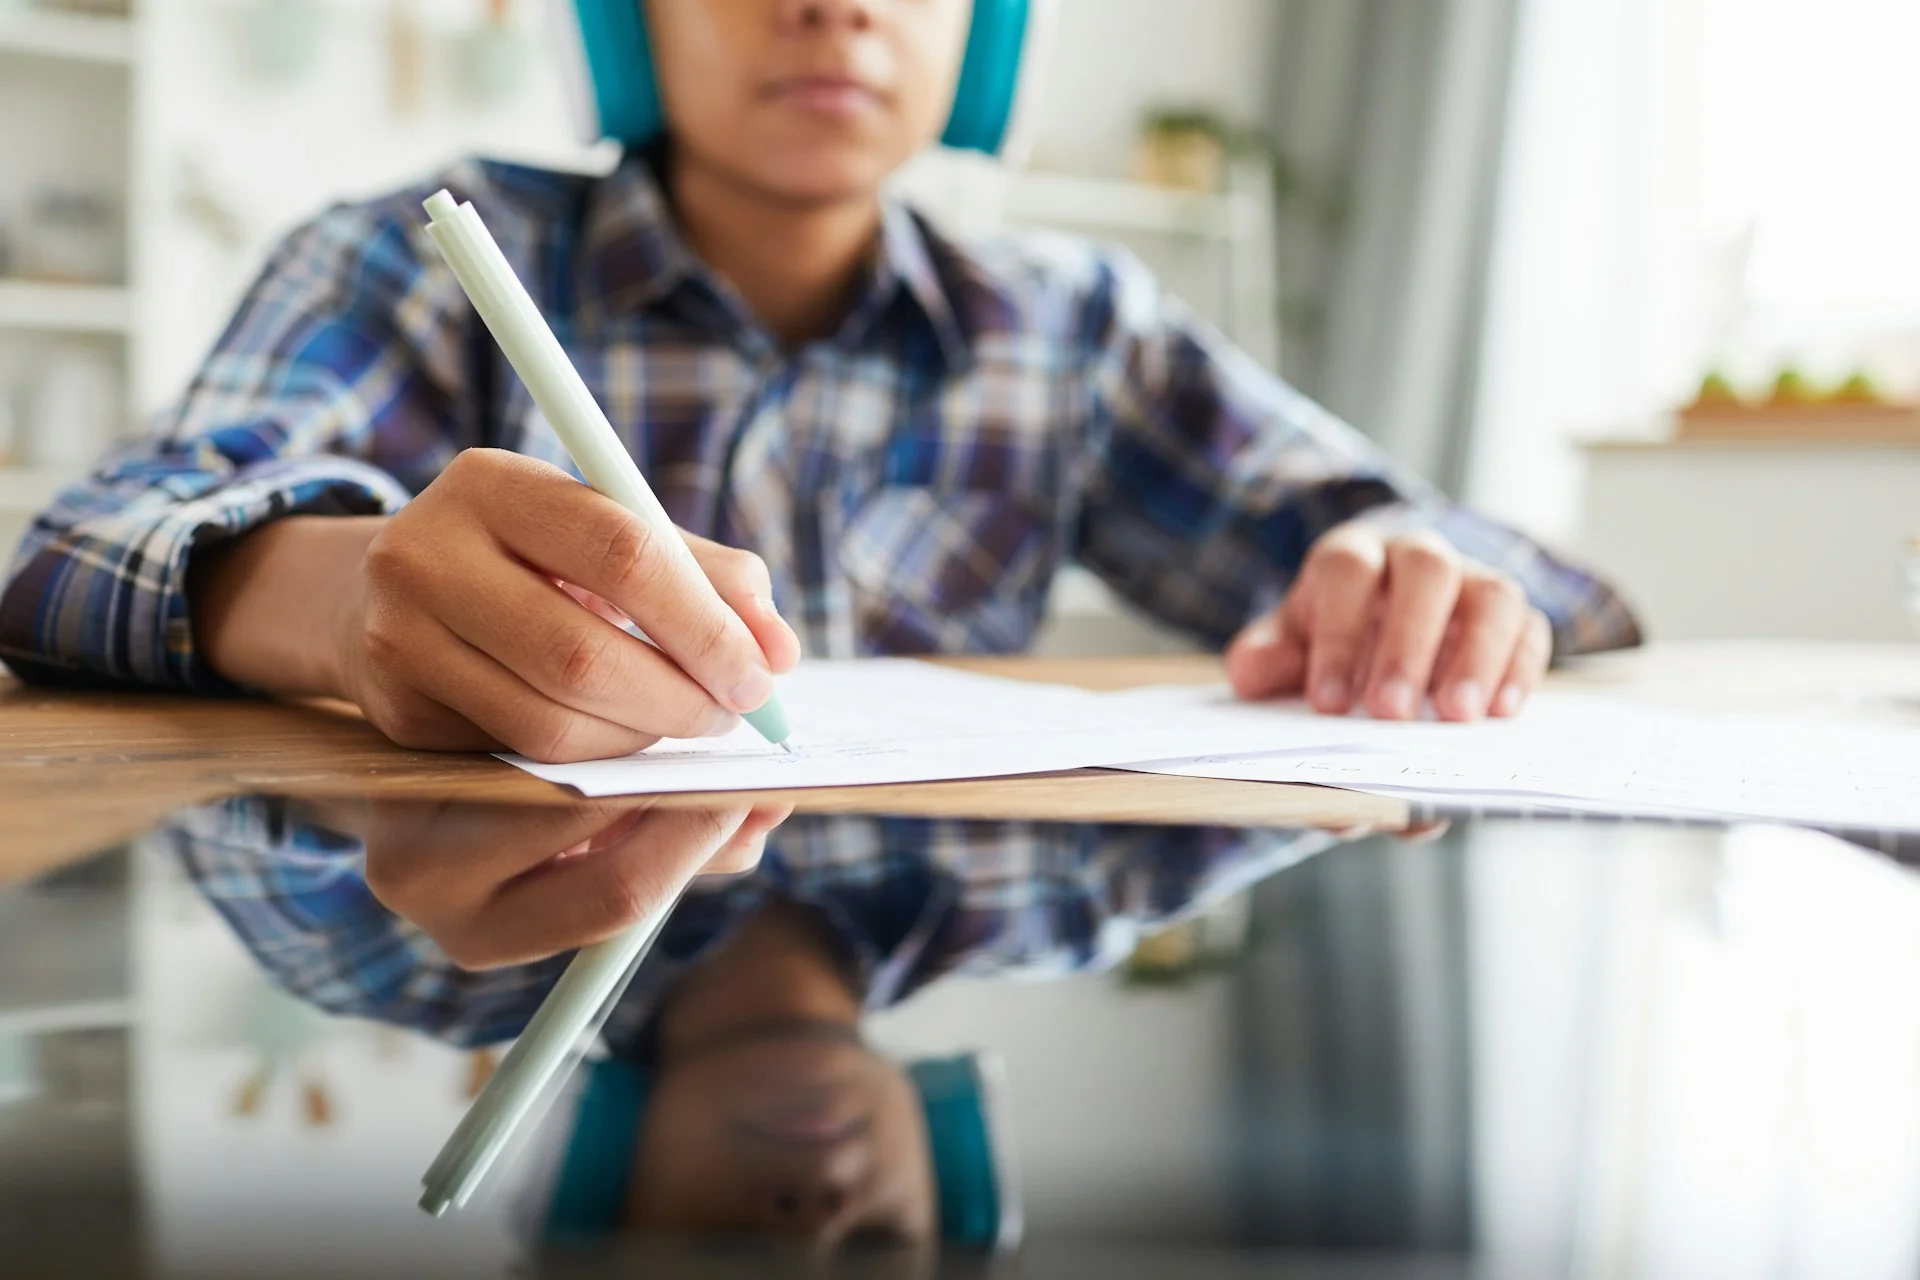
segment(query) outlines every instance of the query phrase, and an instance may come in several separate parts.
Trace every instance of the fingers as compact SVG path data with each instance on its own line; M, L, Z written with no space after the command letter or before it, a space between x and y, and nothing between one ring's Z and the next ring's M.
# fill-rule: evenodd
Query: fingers
M601 940L665 905L696 875L738 874L756 867L769 833L791 814L791 805L738 806L728 809L658 809L654 798L634 798L546 807L393 801L374 803L366 843L366 880L377 900L421 927L457 964L474 969L528 961Z
M1458 554L1434 535L1415 535L1390 541L1385 548L1385 598L1363 701L1370 715L1385 719L1408 719L1418 714L1432 676L1435 658L1460 594L1461 570Z
M470 450L458 457L441 478L462 477L485 467L485 481L473 487L498 494L497 501L484 504L487 530L506 551L545 574L595 593L629 617L720 705L737 712L757 710L773 692L769 661L754 634L708 582L677 532L658 532L630 512L545 463L496 451ZM475 454L494 454L458 472L454 469Z
M373 801L365 837L366 882L377 899L394 911L418 922L452 917L473 910L491 898L501 885L557 857L621 839L656 801L651 796L544 806L389 800Z
M1349 527L1332 531L1316 543L1301 574L1308 597L1302 606L1309 611L1306 692L1311 707L1324 714L1345 715L1354 705L1361 670L1358 663L1377 615L1377 596L1386 565L1384 541L1369 531Z
M797 634L778 613L773 600L770 574L763 559L750 552L729 547L686 533L684 540L722 600L744 621L759 644L773 672L779 675L791 670L801 658L801 645Z
M411 615L370 627L369 646L387 651L386 666L408 670L410 684L404 696L368 710L377 725L400 745L434 747L438 723L430 710L416 720L417 707L456 707L486 741L480 745L504 747L543 762L558 763L631 754L652 744L658 737L560 704L546 697L500 663L448 631L434 619Z
M1434 672L1432 702L1439 717L1459 721L1479 720L1490 711L1520 642L1531 611L1523 592L1508 578L1477 570L1462 583L1453 621L1453 635Z
M1306 639L1294 624L1294 614L1283 608L1271 611L1247 626L1231 643L1225 655L1228 679L1237 697L1255 700L1296 693L1303 687L1306 670Z
M1492 715L1509 718L1520 710L1544 677L1551 659L1552 645L1551 628L1545 615L1536 610L1529 610L1520 641L1492 703Z
M467 968L520 963L600 941L667 907L694 876L735 837L751 812L747 806L719 809L653 809L642 815L629 832L611 844L577 856L551 860L507 884L457 932L450 956Z
M585 608L538 573L504 561L499 570L462 590L445 591L439 603L439 615L456 635L515 674L550 701L653 737L690 738L724 733L738 724L736 715L722 707L660 651Z
M1432 533L1420 532L1386 536L1364 525L1352 524L1331 530L1314 545L1280 609L1250 624L1230 645L1226 659L1229 680L1241 698L1268 697L1303 689L1312 708L1326 714L1346 714L1356 703L1377 719L1405 719L1418 716L1429 697L1439 717L1455 721L1516 713L1544 677L1551 654L1551 628L1514 581L1486 566L1468 562Z
M702 877L742 875L757 868L764 851L767 837L792 814L792 805L764 805L753 808L735 834L709 860L699 873Z

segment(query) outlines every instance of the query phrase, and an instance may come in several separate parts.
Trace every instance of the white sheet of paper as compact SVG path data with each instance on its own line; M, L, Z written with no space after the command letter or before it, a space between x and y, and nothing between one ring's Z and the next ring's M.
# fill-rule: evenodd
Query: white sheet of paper
M1518 718L1468 725L1316 717L1297 703L1227 709L1217 693L1170 687L1119 694L1145 714L1176 719L1183 708L1223 726L1238 716L1264 714L1286 721L1272 735L1291 739L1284 748L1256 753L1218 752L1128 766L1146 772L1218 778L1323 784L1487 810L1546 811L1660 818L1721 817L1893 832L1920 832L1920 722L1913 727L1792 716L1681 711L1586 695L1542 692Z
M991 677L903 659L804 662L779 685L792 728L792 756L772 746L744 725L722 738L665 741L630 757L551 766L507 753L500 758L547 780L570 786L589 796L878 784L1014 775L1214 752L1239 752L1281 745L1270 736L1279 723L1263 717L1215 717L1200 699L1187 698L1181 717L1168 724L1152 707L1076 688Z

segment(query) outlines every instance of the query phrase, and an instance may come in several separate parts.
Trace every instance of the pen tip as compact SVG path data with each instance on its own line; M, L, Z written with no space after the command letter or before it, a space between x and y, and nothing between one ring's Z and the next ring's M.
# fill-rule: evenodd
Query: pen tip
M783 752L789 755L795 754L794 749L789 742L784 740L778 744Z

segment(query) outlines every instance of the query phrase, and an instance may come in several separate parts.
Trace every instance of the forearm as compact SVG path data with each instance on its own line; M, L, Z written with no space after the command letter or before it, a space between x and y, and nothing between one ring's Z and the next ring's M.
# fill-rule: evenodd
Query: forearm
M368 545L388 521L384 516L330 517L294 516L271 523L235 541L195 555L187 584L195 637L202 656L216 672L239 685L287 696L348 696L340 657L348 650L346 630L357 620L362 589L361 564Z

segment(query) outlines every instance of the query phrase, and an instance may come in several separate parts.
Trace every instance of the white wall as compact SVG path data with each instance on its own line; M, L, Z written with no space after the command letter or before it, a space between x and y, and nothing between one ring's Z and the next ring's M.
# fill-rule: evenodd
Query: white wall
M1244 123L1266 120L1282 3L1270 0L1060 0L1052 59L1041 87L1031 165L1035 167L1106 176L1124 176L1129 172L1134 132L1142 109L1154 105L1204 103L1229 119Z
M990 1048L1003 1058L1028 1231L1046 1235L1222 1236L1231 1228L1233 1208L1228 1139L1232 1085L1231 988L1226 978L1210 978L1173 991L1127 989L1105 973L1020 982L953 979L870 1021L874 1041L900 1059Z

